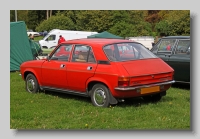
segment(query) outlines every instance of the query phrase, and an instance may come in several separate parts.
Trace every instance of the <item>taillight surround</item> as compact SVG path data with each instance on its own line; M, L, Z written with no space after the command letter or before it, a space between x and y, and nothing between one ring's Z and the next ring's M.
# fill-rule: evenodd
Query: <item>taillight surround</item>
M118 77L118 87L128 87L130 83L130 77Z
M139 76L135 76L127 77L122 76L118 77L118 87L123 87L121 88L125 87L123 88L134 86L146 85L154 83L164 82L173 80L174 76L173 77L174 73L175 72L171 72L169 73L165 73L151 74ZM162 86L161 88L166 88Z

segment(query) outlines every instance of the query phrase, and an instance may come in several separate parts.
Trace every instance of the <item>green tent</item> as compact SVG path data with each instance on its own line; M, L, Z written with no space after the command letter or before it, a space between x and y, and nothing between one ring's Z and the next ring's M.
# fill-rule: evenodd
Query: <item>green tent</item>
M106 31L96 34L88 36L87 38L106 38L119 39L123 39L123 37L117 36Z
M21 21L17 22L10 22L10 71L15 71L20 70L20 66L23 62L31 60L35 59L34 58L31 48L31 47L27 34L26 26L25 22Z

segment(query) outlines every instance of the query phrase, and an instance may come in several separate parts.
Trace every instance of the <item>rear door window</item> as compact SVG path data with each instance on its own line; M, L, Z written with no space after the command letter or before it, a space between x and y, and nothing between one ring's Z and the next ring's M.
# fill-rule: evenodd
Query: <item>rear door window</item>
M75 62L81 62L85 63L88 62L92 63L96 63L96 62L92 48L90 46L82 45L75 45L75 46L72 57L72 61Z
M176 48L176 52L174 53L179 54L187 54L190 50L190 40L179 40Z

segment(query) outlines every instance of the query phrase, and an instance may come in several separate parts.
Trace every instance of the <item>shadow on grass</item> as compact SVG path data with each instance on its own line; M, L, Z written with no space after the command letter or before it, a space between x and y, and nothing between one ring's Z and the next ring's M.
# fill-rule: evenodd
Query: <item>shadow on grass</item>
M86 97L70 94L64 93L52 91L44 91L46 92L42 91L44 92L40 92L48 95L57 96L64 99L71 99L81 101L87 102L91 103L90 97Z
M149 100L145 100L140 97L132 98L126 98L124 102L117 102L119 103L111 106L115 106L117 105L119 107L141 107L143 105L155 104L158 103L169 102L173 100L174 99L168 96L164 96L160 101L156 102ZM90 97L86 97L70 94L63 93L50 91L44 91L46 92L41 92L46 94L48 95L57 96L64 99L70 99L74 100L79 101L90 103L92 104Z
M190 90L190 84L179 83L176 83L172 84L173 89L174 88L178 88L183 89Z
M141 107L142 105L146 105L159 103L163 103L172 101L174 98L167 96L163 96L165 97L162 97L160 101L145 100L141 98L143 97L131 98L125 99L125 100L124 102L120 102L117 104L119 108L120 107Z

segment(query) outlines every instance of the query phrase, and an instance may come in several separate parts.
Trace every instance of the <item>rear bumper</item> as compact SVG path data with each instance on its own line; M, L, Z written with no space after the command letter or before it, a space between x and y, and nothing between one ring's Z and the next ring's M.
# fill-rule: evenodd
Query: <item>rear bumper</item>
M146 88L155 86L166 85L175 83L175 81L173 80L171 81L165 82L153 84L148 85L144 85L132 87L115 87L115 90L123 91L127 91L134 90L142 88Z

